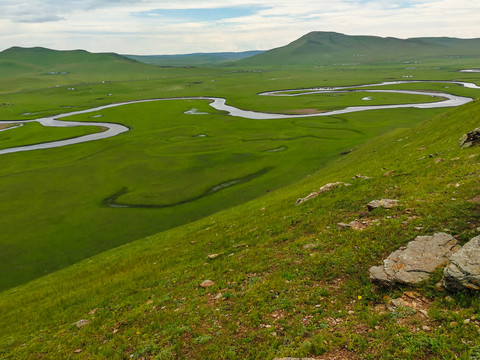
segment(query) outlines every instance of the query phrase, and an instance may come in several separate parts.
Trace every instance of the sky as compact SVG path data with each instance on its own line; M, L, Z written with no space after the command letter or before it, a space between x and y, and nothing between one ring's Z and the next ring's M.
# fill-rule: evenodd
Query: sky
M266 50L285 45L311 31L333 31L351 35L371 35L402 38L430 36L446 36L464 38L480 38L480 1L471 0L256 0L98 0L0 0L0 51L13 46L33 47L39 46L60 50L82 49L94 52L110 52L143 55L180 54L203 52L234 52L252 50Z

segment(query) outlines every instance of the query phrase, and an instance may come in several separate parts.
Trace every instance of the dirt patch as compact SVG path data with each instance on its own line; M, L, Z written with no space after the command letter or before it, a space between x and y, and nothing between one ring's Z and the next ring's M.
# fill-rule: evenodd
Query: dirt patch
M15 124L0 124L0 130L3 130L14 126L18 126Z
M473 198L467 201L472 202L478 204L480 204L480 194L478 195Z

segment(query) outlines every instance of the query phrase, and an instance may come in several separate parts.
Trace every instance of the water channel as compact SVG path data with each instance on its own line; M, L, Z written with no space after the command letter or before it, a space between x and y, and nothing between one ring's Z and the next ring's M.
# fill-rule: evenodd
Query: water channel
M438 83L455 84L474 89L480 89L475 83L455 81L393 81L375 84L341 87L325 87L272 91L260 93L259 96L297 96L328 93L364 92L371 93L394 93L430 96L444 99L436 102L405 104L353 106L338 110L328 111L320 113L294 115L258 112L254 111L243 110L226 104L226 99L215 97L188 97L166 98L139 100L106 105L84 110L66 113L37 119L20 121L0 121L0 124L14 124L18 127L25 123L37 122L44 126L55 127L94 126L106 128L105 131L62 140L9 148L0 150L0 154L5 154L26 151L54 148L109 138L120 134L129 131L128 127L116 123L63 121L59 119L75 115L96 112L115 107L131 104L170 100L205 100L210 101L210 106L217 110L225 111L231 116L240 117L254 120L299 118L325 116L329 116L364 111L382 109L411 108L418 108L425 109L461 106L473 100L473 99L442 92L414 90L402 90L368 89L373 87L414 83ZM15 127L10 127L2 131L13 129Z

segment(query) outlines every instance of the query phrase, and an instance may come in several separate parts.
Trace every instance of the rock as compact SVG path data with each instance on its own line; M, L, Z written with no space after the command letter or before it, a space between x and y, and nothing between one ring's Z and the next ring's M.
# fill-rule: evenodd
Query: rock
M311 358L297 358L287 357L284 357L280 358L274 358L274 360L315 360L317 359ZM274 336L278 335L276 334L276 332ZM272 334L273 336L273 333Z
M367 224L363 222L357 221L359 220L355 220L351 222L347 225L352 229L357 230L363 230L367 228Z
M371 179L371 177L366 176L359 174L355 175L353 178L352 176L352 180L359 179L368 180L366 179Z
M413 285L425 280L439 267L446 263L451 255L458 250L456 239L445 233L437 233L432 236L418 236L412 241L408 243L406 247L402 247L389 255L383 262L382 266L374 266L370 268L370 279L372 282L380 285L391 286L398 284Z
M477 203L475 204L480 204L480 195L475 196L474 198L467 200L470 202Z
M350 186L351 184L341 182L338 182L334 183L329 183L323 186L319 189L316 191L314 191L304 198L300 198L296 201L296 205L298 205L304 202L316 197L322 193L325 192L330 191L340 186Z
M463 135L462 136L458 141L461 148L466 148L470 147L474 145L480 144L480 127L477 128Z
M443 284L446 289L451 290L469 289L470 290L480 290L480 235L472 239L467 243L457 252L450 257L450 265L444 269Z
M214 285L215 283L211 280L206 280L202 282L199 286L203 288L206 288Z
M455 301L452 297L448 296L447 295L444 299L446 302L451 303L455 302Z
M381 207L383 208L390 209L398 205L398 200L386 199L382 199L380 200L373 200L371 201L366 205L369 212Z
M77 354L82 352L82 349L77 349L72 352L76 353L77 353Z
M336 225L338 229L343 230L348 228L348 225L345 223L337 223L337 225Z
M74 325L78 328L80 328L89 324L89 320L83 319L80 320L74 323L71 324Z
M89 312L87 313L90 315L94 315L96 312L100 310L100 308L95 308Z
M214 259L221 255L222 254L210 254L209 253L208 258L213 259Z
M362 230L366 229L368 226L369 225L365 222L361 222L357 220L355 220L347 224L345 223L337 223L337 228L343 230L347 229Z

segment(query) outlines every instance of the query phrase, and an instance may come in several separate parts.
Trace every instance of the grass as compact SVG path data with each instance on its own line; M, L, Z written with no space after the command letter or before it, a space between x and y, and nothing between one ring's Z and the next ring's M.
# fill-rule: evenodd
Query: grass
M288 356L356 357L366 359L469 359L480 344L478 338L479 295L450 293L453 303L434 287L441 274L415 289L429 299L429 319L425 320L407 308L392 314L379 312L374 309L408 289L378 289L368 281L368 268L416 236L447 230L463 243L479 233L478 205L467 200L478 195L479 147L461 150L456 142L462 134L478 126L480 110L478 101L457 109L404 109L361 112L337 117L254 121L230 117L209 107L206 101L169 100L124 106L69 118L78 121L91 121L91 116L102 115L94 121L122 122L132 130L110 139L56 149L0 156L1 287L0 300L0 357L8 359L50 358L149 359L261 359ZM202 95L227 97L228 103L241 108L285 112L364 103L361 93L312 97L268 98L255 95L267 90L374 83L401 78L406 66L401 62L305 69L165 68L137 67L129 73L112 71L109 82L102 82L106 74L94 73L95 63L106 60L102 56L85 72L81 66L63 76L59 88L50 80L59 75L44 75L46 64L22 64L36 70L17 76L16 91L2 90L1 119L29 119L122 101L149 98ZM478 81L478 74L457 73L458 69L472 67L476 59L432 60L413 70L417 79ZM15 144L73 135L78 129L55 129L66 133L47 132L34 124L4 132ZM478 91L452 85L432 83L400 85L394 88L445 90L460 95L478 97ZM327 183L339 181L352 183L297 206L294 201ZM389 197L401 200L398 208L365 213L365 205L369 200ZM361 232L337 229L336 223L361 218L374 225ZM410 101L405 95L374 94L368 104ZM198 285L208 278L216 283L205 290ZM183 113L193 108L209 114L190 115ZM73 324L83 318L90 322L79 329ZM370 180L351 179L357 174L369 175ZM130 205L126 208L110 208L108 204Z
M103 115L94 121L119 122L131 127L131 131L114 138L57 149L2 156L0 183L5 191L0 194L0 223L5 236L2 242L0 289L6 289L62 268L93 255L154 233L187 223L229 207L245 202L299 180L368 140L392 129L408 127L444 110L401 109L390 111L379 110L333 117L257 121L233 118L214 110L204 101L176 100L124 106L69 118L78 121L92 121L92 116ZM335 67L310 70L269 71L235 70L228 68L205 69L147 68L154 76L147 80L136 63L127 80L114 71L107 74L117 80L106 82L86 82L100 75L80 68L63 75L66 81L74 81L81 75L85 80L74 85L57 86L3 94L0 116L5 119L28 119L98 106L109 103L148 98L188 96L225 96L230 104L246 109L277 112L320 111L353 105L416 102L424 102L426 97L401 94L363 93L324 94L316 96L284 97L256 96L264 90L371 83L389 80L404 64L390 64L335 71ZM50 140L62 136L73 136L82 129L37 129L31 124L32 133L20 129L8 130L0 135L12 137L8 145ZM478 91L454 85L430 83L392 86L386 88L403 88L445 90L461 95L476 96ZM446 78L445 70L433 70L424 63L423 76L438 79ZM110 198L131 208L109 208L106 204ZM23 74L17 86L27 86L34 75ZM209 115L188 115L183 113L194 107ZM50 60L43 63L42 73L56 64ZM107 55L96 55L92 62L106 61ZM477 74L456 73L468 81ZM365 96L372 96L372 101L361 100ZM78 53L64 55L76 58ZM220 185L221 191L213 191Z
M0 150L19 146L30 145L39 143L48 142L87 135L88 134L102 131L101 128L94 126L87 126L68 128L57 128L45 127L37 123L26 123L21 127L0 132Z
M366 359L468 359L472 349L479 345L478 334L479 296L471 294L449 294L455 301L446 303L444 293L434 290L435 279L417 288L431 301L429 330L421 329L425 321L411 315L408 309L396 316L375 312L374 306L402 293L403 289L376 289L368 282L368 268L379 263L382 257L415 237L449 229L462 243L474 236L480 223L477 205L467 201L478 194L480 152L477 147L461 150L457 143L458 137L478 125L480 104L476 102L434 117L410 129L399 129L369 141L355 151L328 164L320 171L294 184L244 204L101 254L28 284L2 293L0 305L4 320L1 337L4 358L107 358L111 359L134 358L180 359L203 358L257 359L281 356L329 356L335 354ZM392 211L382 210L363 215L369 220L378 220L379 224L361 232L338 230L334 224L358 218L369 200L382 197L400 199L400 206ZM339 188L299 206L294 205L296 199L331 181L351 182L352 186ZM79 330L71 323L88 318L89 324ZM198 286L206 278L216 283L204 290ZM370 180L350 179L357 173L372 176ZM213 253L220 255L212 260L206 256ZM475 319L464 325L464 319Z

